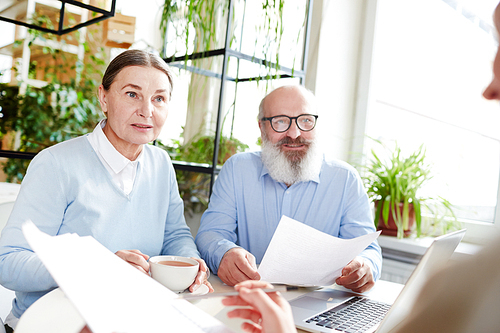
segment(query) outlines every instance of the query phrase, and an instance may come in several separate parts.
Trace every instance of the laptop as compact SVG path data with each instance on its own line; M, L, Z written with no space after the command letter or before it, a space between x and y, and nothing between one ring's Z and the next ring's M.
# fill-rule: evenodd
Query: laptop
M464 236L466 230L464 229L435 238L431 245L427 250L392 306L388 304L371 299L369 295L364 295L346 291L327 288L306 293L290 302L296 327L311 332L339 332L355 333L388 332L395 328L410 312L419 293L429 277L447 262Z

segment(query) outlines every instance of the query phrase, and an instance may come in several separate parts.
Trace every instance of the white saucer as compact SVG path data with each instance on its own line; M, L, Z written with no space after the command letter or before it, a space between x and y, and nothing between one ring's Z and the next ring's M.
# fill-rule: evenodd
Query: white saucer
M200 295L204 295L208 293L209 291L208 285L202 284L194 292L190 292L189 289L179 294L185 294Z
M184 294L199 295L204 295L208 293L209 291L209 287L203 284L198 287L198 289L191 293L188 289L180 294L180 295ZM195 299L197 300L189 300L192 304L196 303L200 301L200 299Z

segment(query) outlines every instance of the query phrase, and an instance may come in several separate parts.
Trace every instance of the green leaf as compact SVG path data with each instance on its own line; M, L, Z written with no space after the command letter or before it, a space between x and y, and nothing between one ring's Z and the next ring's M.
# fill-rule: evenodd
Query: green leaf
M420 200L416 199L418 198L413 198L413 203L415 215L415 221L416 225L417 237L420 237L421 235L421 221L422 223L421 207Z
M383 202L383 219L384 223L387 227L388 223L388 221L389 213L391 209L391 202L392 204L391 198L390 196L386 196L381 202Z

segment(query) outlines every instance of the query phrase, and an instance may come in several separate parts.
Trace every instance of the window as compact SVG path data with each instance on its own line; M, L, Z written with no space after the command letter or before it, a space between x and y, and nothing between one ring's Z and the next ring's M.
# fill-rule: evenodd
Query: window
M428 161L433 165L434 177L422 191L433 196L442 196L455 205L455 213L468 229L469 239L483 237L495 223L500 224L500 218L495 215L499 201L500 143L500 110L499 105L482 99L482 92L491 79L492 60L496 51L497 43L491 17L498 0L457 1L445 0L402 1L396 0L378 0L376 16L370 95L366 118L366 135L386 142L397 141L404 151L409 153L424 144L426 148ZM365 139L364 151L368 152L375 144L371 139Z

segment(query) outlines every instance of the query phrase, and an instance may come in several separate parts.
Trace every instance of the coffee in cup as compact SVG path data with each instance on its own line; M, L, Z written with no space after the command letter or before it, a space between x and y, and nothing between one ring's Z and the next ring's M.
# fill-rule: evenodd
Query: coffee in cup
M178 256L170 256L164 255L162 256L154 256L149 259L150 267L150 271L152 278L171 290L175 292L182 292L193 283L197 275L199 268L199 263L195 260L190 258Z

